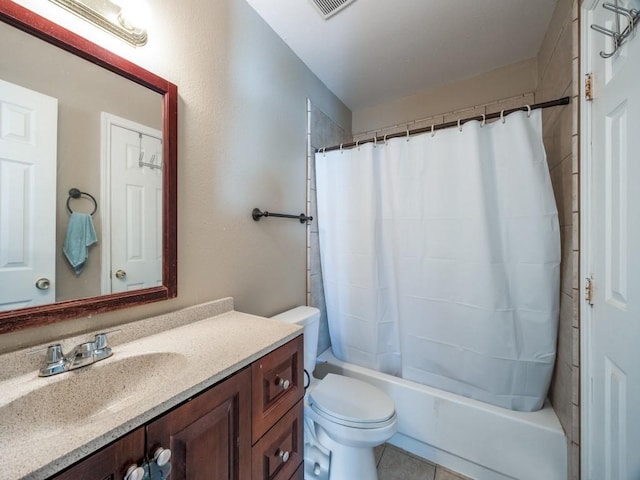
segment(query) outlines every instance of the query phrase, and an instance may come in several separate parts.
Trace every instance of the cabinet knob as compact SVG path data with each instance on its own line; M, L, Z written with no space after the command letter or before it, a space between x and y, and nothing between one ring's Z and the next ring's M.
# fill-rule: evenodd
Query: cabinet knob
M287 390L290 386L290 381L286 379L280 378L278 384L283 390Z
M289 460L290 456L290 453L287 451L279 450L278 452L278 456L281 458L283 463L285 463Z
M154 454L154 459L159 467L162 467L167 464L170 460L172 454L170 449L166 449L159 447Z
M124 477L124 480L142 480L144 476L145 472L143 468L144 467L139 467L135 464L132 464L127 470Z

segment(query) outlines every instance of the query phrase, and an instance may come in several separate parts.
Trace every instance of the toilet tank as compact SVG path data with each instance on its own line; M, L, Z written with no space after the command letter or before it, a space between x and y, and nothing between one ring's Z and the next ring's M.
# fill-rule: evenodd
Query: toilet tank
M299 306L271 318L288 323L293 323L303 327L304 341L304 369L311 375L315 367L317 352L319 329L320 312L317 308L305 306Z

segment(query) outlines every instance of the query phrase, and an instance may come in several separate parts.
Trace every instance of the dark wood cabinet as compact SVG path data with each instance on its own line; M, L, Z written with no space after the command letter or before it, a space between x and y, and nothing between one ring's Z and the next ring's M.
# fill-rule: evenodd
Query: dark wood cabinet
M95 453L50 480L122 480L130 465L142 465L145 458L152 459L157 448L171 449L171 480L302 480L303 442L303 389L302 336L299 336L202 393Z
M81 462L54 477L54 480L122 480L129 467L134 464L140 466L144 457L145 437L144 427L141 427L100 450Z
M147 455L151 458L158 447L169 448L172 453L171 462L172 468L171 479L208 480L251 480L250 464L245 460L250 458L251 450L250 434L251 428L251 375L249 369L245 369L181 406L151 423L147 427Z

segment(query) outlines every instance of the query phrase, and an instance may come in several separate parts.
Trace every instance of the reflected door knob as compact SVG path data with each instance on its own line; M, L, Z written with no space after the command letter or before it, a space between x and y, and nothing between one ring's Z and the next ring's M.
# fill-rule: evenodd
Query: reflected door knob
M40 290L45 290L49 289L50 285L50 280L46 278L43 277L38 279L35 284L36 288Z
M125 276L127 275L125 271L121 269L120 269L115 272L115 276L116 278L121 280L127 277Z

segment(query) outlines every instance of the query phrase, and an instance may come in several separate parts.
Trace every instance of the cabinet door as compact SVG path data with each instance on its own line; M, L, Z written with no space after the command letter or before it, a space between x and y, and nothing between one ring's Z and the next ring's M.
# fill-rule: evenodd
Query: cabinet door
M170 448L172 453L171 462L172 467L171 480L250 480L251 472L251 443L251 374L249 369L245 369L160 418L147 426L147 453L151 458L158 447Z
M253 443L257 442L276 422L304 396L303 373L303 337L300 335L281 347L263 357L252 364L253 389L252 394L253 406L253 424L252 429Z
M122 480L129 466L133 464L141 465L144 458L144 428L140 428L130 433L108 446L90 456L64 472L53 477L52 480Z

